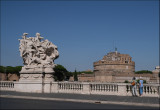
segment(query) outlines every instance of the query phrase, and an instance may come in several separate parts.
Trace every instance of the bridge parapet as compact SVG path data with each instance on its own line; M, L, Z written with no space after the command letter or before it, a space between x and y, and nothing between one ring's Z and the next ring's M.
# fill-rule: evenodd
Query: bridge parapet
M14 86L14 82L12 81L0 81L0 90L13 91L15 90Z
M37 81L37 84L43 86L42 89L43 87L42 91L39 92L43 93L65 93L82 94L93 94L106 95L110 95L127 96L132 96L132 89L131 84L127 83L109 83L89 82L51 82L40 84ZM160 92L160 88L159 84L144 84L143 91L143 96L146 97L159 97ZM16 90L16 86L18 86L18 82L8 81L0 81L0 90L10 91L27 92L29 91L20 91ZM139 93L139 89L137 84L137 93ZM32 83L28 83L28 85L32 86ZM24 90L26 89L21 89ZM21 87L23 87L22 85Z

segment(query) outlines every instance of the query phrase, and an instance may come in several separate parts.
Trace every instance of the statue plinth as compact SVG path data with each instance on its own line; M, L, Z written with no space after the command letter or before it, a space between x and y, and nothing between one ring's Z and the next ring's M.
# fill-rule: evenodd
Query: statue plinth
M20 71L21 75L23 73L46 73L53 74L54 72L53 68L49 67L37 67L27 68L29 67L25 68L27 67L22 67L22 70Z

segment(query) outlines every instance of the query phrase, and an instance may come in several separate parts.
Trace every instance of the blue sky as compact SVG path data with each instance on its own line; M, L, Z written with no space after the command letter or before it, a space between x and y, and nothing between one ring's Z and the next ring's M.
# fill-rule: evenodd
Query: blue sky
M93 69L93 62L100 60L109 52L114 51L114 47L116 46L121 54L129 54L135 62L136 66L136 71L141 70L154 70L155 66L159 66L159 5L158 0L144 1L130 0L132 1L127 0L117 1L119 0L110 1L112 0L100 1L85 1L81 0L77 1L45 1L41 0L37 1L1 1L1 44L1 65L6 66L16 66L23 65L22 57L21 59L19 49L19 40L24 32L29 33L28 37L34 37L37 31L45 38L57 45L60 56L59 58L55 60L55 63L63 65L67 70L72 71L76 70L81 71L89 69Z

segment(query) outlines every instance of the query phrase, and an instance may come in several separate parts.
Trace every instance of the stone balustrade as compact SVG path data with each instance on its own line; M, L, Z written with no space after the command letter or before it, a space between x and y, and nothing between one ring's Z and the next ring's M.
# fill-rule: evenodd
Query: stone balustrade
M118 85L115 83L90 83L90 94L97 94L112 95L117 95L118 93Z
M12 81L0 81L0 90L14 91L15 90L14 86L14 82Z
M143 90L143 96L151 97L155 97L153 96L158 97L159 97L160 92L160 88L159 84L144 84L143 87L144 85ZM132 88L130 84L127 84L126 87L127 95L131 95L132 93ZM137 84L137 92L139 95L139 87Z
M128 83L109 83L87 82L48 82L45 83L40 85L38 82L37 84L41 86L42 89L43 87L42 91L39 92L43 93L66 93L83 94L92 94L109 95L127 96L132 96L132 88L130 84ZM160 88L159 84L144 84L143 91L143 96L148 97L159 97L160 89ZM16 90L16 86L18 86L18 82L5 81L1 81L0 84L0 90L12 91L27 92L29 91L22 91ZM139 89L137 84L137 92L139 95ZM27 83L31 85L30 88L32 85L32 83ZM23 88L21 89L24 90ZM20 86L22 87L24 86Z
M64 82L60 82L56 84L58 84L58 89L59 91L57 92L64 93L82 93L83 91L83 84L75 82L76 83L66 82L68 83Z

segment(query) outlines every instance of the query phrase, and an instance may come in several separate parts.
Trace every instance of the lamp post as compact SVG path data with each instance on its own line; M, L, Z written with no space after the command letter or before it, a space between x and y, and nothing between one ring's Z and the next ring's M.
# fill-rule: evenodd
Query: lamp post
M43 64L42 71L42 93L44 93L44 82L45 74L44 69L45 69Z

